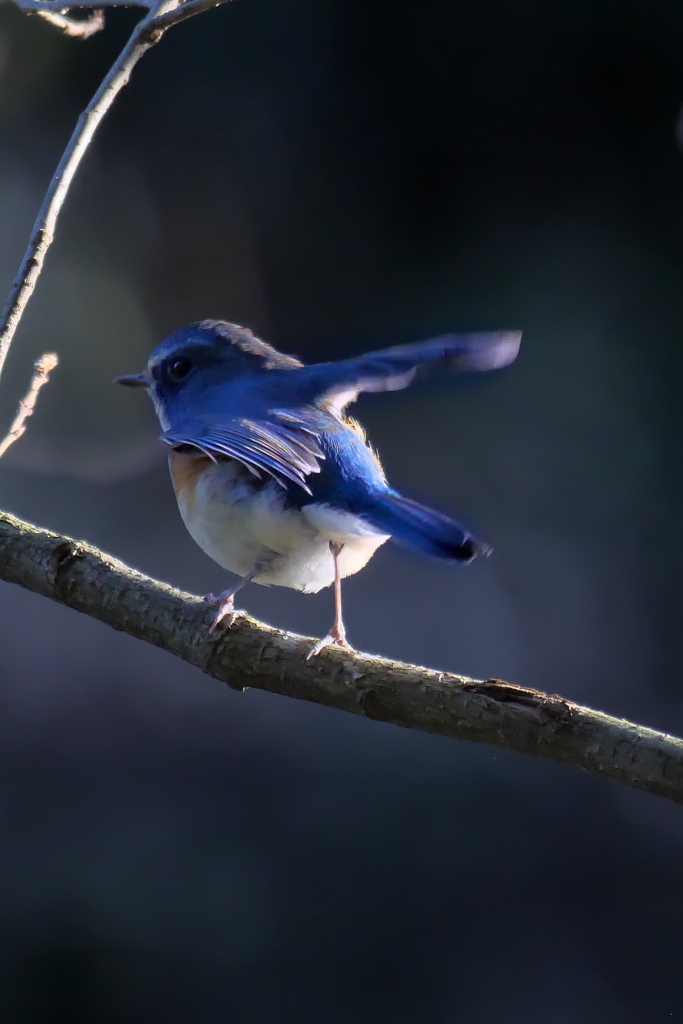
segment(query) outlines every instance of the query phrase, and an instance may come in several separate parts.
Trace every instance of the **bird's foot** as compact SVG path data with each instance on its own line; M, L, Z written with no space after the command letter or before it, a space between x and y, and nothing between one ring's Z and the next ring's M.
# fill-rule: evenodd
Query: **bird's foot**
M344 627L335 625L325 637L316 642L307 655L305 660L309 660L317 655L324 649L329 646L335 646L349 650L353 649L346 639Z
M213 633L223 621L228 629L243 612L234 608L234 599L236 594L247 584L252 581L261 567L258 566L231 587L225 590L218 596L211 594L206 595L204 600L208 603L217 607L217 611L208 633Z
M208 630L209 634L213 634L221 623L227 628L233 625L236 619L242 612L234 608L234 601L235 593L234 588L225 591L219 595L207 594L204 599L208 603L216 607L217 610L211 625Z

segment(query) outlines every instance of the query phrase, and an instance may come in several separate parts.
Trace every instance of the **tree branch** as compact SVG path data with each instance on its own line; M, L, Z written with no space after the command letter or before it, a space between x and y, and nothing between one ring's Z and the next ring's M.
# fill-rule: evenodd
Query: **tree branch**
M35 13L58 28L70 37L85 39L89 38L104 28L105 22L103 9L95 9L87 18L77 18L71 17L63 12L50 9L36 9Z
M683 740L582 707L560 697L493 679L479 681L355 653L329 649L312 661L305 661L311 640L276 630L243 615L225 633L207 635L214 612L203 600L152 580L89 545L36 527L0 512L0 577L75 609L179 657L237 690L251 687L332 707L397 725L493 745L559 762L683 804Z
M45 353L35 364L34 371L28 391L24 398L20 401L16 416L5 438L0 443L0 458L2 458L10 446L24 434L27 421L33 413L40 389L48 382L50 374L58 366L58 356L54 353Z
M160 31L164 31L169 27L181 23L189 18L231 1L229 0L186 0L182 5L173 10L157 16L154 21L154 28Z
M29 245L12 287L0 323L0 375L3 368L12 339L41 272L47 252L53 241L57 220L75 174L99 126L121 89L126 85L135 66L148 49L157 43L168 28L200 11L225 3L229 0L191 0L186 9L175 0L161 0L157 3L150 0L148 14L139 21L126 45L106 76L79 120L52 179L35 223ZM70 5L61 3L56 7L44 2L37 5L35 0L15 0L18 6L33 11L65 11ZM91 6L99 8L103 6L99 1Z
M16 6L28 13L39 13L50 12L57 13L86 8L139 7L149 10L152 5L148 0L13 0Z

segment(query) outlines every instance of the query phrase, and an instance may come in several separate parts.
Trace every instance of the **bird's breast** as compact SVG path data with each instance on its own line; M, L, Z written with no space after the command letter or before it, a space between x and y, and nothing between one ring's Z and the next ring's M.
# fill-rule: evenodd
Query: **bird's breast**
M299 508L286 507L284 490L271 479L257 479L239 462L224 459L216 463L204 455L172 450L169 454L170 470L181 516L191 536L210 557L225 569L243 576L258 568L256 582L290 587L308 592L316 592L334 581L334 566L329 544L332 539L344 545L339 560L341 575L348 576L362 568L387 538L350 514L319 503L312 503Z

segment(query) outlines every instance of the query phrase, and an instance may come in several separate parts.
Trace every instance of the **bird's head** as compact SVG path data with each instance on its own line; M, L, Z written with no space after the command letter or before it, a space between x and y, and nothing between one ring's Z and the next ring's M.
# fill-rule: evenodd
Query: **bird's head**
M218 320L206 320L191 324L174 332L161 342L151 354L146 369L142 373L118 377L115 382L125 386L147 389L153 401L162 425L166 425L171 410L188 401L197 400L217 387L240 377L250 377L275 370L292 369L303 365L296 359L279 352L269 344L255 337L251 331L241 326Z

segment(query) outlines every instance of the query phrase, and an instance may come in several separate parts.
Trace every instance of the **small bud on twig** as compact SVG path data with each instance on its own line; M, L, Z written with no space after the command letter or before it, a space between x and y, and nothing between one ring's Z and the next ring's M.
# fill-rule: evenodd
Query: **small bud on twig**
M20 401L16 415L8 433L0 445L0 459L4 455L9 447L22 436L26 429L27 420L33 413L40 390L48 382L50 374L58 366L58 356L54 353L45 353L36 363L30 386L24 398Z

